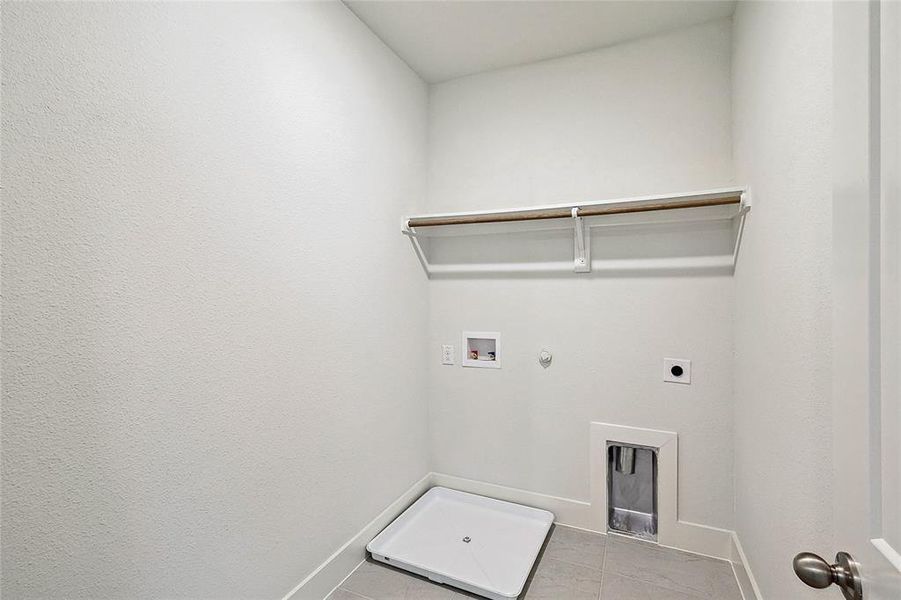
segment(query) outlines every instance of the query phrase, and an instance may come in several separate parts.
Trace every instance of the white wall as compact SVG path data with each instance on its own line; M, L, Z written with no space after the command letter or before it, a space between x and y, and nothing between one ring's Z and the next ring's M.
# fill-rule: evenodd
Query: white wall
M430 430L434 471L585 501L589 494L588 433L591 420L677 431L680 435L680 518L728 529L732 524L732 281L729 275L678 273L612 276L597 274L546 278L504 278L433 280L430 284ZM720 21L673 33L570 57L481 74L433 86L430 92L429 210L433 211L505 207L707 189L731 183L730 21ZM459 345L461 330L499 330L503 336L503 368L497 371L440 366L440 343ZM689 386L662 383L662 360L666 355L693 360L693 384ZM642 248L649 239L630 232L622 245L597 236L595 245L613 253ZM665 252L681 253L699 231L674 233ZM554 352L554 364L544 371L535 357L542 347ZM563 254L573 255L571 237L564 236ZM547 260L539 249L531 259Z
M4 596L11 598L270 598L282 596L427 471L425 376L427 286L408 244L398 233L398 215L416 210L425 182L426 86L340 3L165 4L3 3L3 422L2 575Z
M837 549L831 547L831 327L831 196L830 145L832 141L832 16L830 3L782 2L740 2L734 17L733 76L735 162L737 179L751 183L755 204L748 221L735 280L735 415L736 529L765 598L773 600L821 597L823 593L804 587L791 572L792 555L806 549L830 557Z

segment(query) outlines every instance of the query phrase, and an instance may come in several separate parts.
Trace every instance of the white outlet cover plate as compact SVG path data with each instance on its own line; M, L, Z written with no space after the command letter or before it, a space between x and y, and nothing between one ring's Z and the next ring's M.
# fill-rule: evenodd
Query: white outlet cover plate
M685 384L691 384L691 361L686 359L664 358L664 365L663 380L666 382ZM678 366L682 368L683 372L681 376L677 376L673 375L672 370L673 366Z
M454 365L454 345L442 345L442 365Z

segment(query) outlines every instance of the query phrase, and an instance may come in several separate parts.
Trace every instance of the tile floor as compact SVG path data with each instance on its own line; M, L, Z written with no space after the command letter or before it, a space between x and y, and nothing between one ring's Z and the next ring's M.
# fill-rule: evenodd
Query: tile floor
M562 526L554 526L520 598L536 600L742 600L730 563L666 548L620 536L604 536ZM358 567L327 600L435 600L477 598L466 593L375 562L368 561Z

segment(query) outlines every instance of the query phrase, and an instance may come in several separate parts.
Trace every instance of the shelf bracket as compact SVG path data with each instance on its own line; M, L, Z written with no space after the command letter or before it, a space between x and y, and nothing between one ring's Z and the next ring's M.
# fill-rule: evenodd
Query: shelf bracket
M750 211L752 205L752 201L751 192L750 188L746 188L741 192L740 197L740 209L739 216Z
M586 235L585 227L583 218L579 216L579 207L573 207L571 212L573 220L574 232L574 272L579 273L583 273L590 272L591 268L590 249L590 235Z

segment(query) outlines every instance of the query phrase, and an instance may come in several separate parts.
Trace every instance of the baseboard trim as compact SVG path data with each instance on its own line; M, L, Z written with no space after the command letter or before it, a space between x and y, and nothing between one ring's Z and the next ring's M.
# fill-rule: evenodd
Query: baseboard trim
M588 530L597 531L590 526L591 504L587 502L543 494L536 492L454 476L442 473L432 473L432 485L445 487L550 511L555 515L555 522L566 525Z
M432 474L430 473L415 483L327 559L293 589L284 596L282 600L323 600L367 557L365 548L369 541L431 487Z
M735 576L744 600L762 600L762 595L754 577L737 534L734 530L731 534L731 554L730 559L732 563Z
M606 528L599 527L598 523L603 523L603 519L596 516L603 513L605 509L597 508L590 502L548 495L536 492L473 480L441 473L433 473L432 485L438 485L476 494L483 495L550 511L554 513L556 523L606 535ZM669 539L662 545L719 559L731 560L730 546L731 531L683 521L676 521Z

